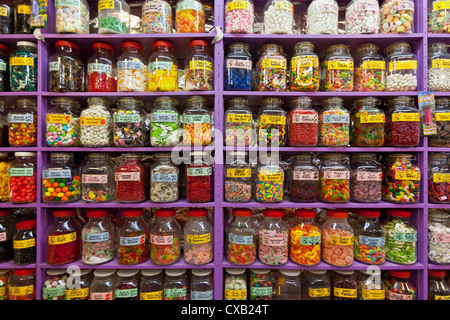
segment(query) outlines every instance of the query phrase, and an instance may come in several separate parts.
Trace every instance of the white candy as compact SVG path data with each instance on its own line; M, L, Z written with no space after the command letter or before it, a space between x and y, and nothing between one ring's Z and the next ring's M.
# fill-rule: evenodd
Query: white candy
M367 33L374 34L378 34L380 29L380 14L379 5L377 0L354 0L347 6L346 13L346 34L363 34Z
M391 74L387 76L386 81L386 86L385 91L412 91L416 90L417 86L417 76L413 74L404 74L394 73L396 74Z
M436 242L436 235L440 235L442 237L450 234L450 229L444 225L440 223L433 222L428 224L428 256L431 261L439 263L443 263L447 264L450 263L450 243L446 242Z
M64 33L89 34L89 24L90 18L89 7L82 1L74 2L73 4L65 5L59 4L63 2L56 1L56 31L59 33Z
M264 34L293 34L294 16L293 11L288 10L284 9L275 9L275 3L282 3L284 8L289 8L293 5L287 1L272 1L264 13Z
M338 3L334 0L314 0L309 6L307 12L307 34L338 34Z
M450 68L431 68L428 72L428 89L434 91L450 91Z
M105 125L91 125L81 124L84 121L81 119L80 128L80 136L81 144L86 147L99 147L110 146L112 142L112 118L110 112L98 105L92 105L87 109L82 111L80 118L87 117L96 117L105 119Z

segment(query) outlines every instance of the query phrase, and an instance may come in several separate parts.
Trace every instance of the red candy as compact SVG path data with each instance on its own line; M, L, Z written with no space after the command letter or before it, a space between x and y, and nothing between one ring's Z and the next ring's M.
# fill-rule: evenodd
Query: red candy
M212 167L208 165L198 165L192 164L187 166L186 185L186 197L189 202L209 202L213 200L213 182Z
M114 77L109 77L109 76L105 74L96 72L93 72L88 75L88 92L116 92L117 90L117 83Z
M115 172L116 194L116 198L118 202L132 203L141 202L146 199L146 192L145 183L147 175L146 168L142 163L138 155L129 154L123 156L124 160L122 164L117 167Z
M14 176L10 177L10 201L16 204L31 203L36 202L37 192L37 182L36 171L34 171L32 176Z
M316 146L318 142L318 112L313 109L310 105L311 101L309 98L300 98L293 101L294 108L290 111L289 116L289 146Z

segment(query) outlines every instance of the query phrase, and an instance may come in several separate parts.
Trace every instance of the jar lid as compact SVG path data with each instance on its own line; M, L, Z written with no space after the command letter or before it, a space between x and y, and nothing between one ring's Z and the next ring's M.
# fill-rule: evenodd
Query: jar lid
M0 209L0 216L8 216L12 214L12 210L10 209Z
M211 274L212 270L213 269L192 269L192 271L191 271L193 275L200 276L206 276L210 274Z
M225 271L230 274L234 275L238 275L242 274L246 272L246 269L244 268L225 268Z
M348 211L346 211L342 209L332 209L327 211L327 216L334 218L348 218Z
M24 269L14 269L14 275L30 275L35 273L35 269L26 268Z
M152 46L152 48L154 48L158 46L163 46L168 47L172 49L173 49L173 44L171 42L167 41L155 41Z
M389 274L395 277L400 278L405 278L405 279L410 277L411 276L411 272L409 271L390 270L389 270L388 273Z
M75 43L68 41L56 41L55 45L56 47L60 46L64 46L71 47L77 50L79 50L79 46Z
M94 272L94 276L97 277L105 277L113 275L116 271L115 269L95 269Z
M270 269L250 269L251 272L259 274L266 274L270 272L272 270Z
M10 272L10 269L0 269L0 274L4 274Z
M369 269L371 270L358 270L362 273L369 276L380 276L381 274L381 270Z
M113 51L114 53L114 47L109 44L100 42L96 42L98 43L94 43L92 47L93 49L100 48L101 48Z
M2 49L8 51L9 51L9 47L1 43L0 44L0 49Z
M267 217L271 217L278 218L283 217L284 213L284 211L283 210L273 209L266 209L263 211L263 215Z
M75 213L75 209L57 209L53 211L53 217L66 217L73 216Z
M7 157L8 156L8 152L0 152L0 157Z
M445 277L446 275L446 271L444 270L428 270L428 274L429 276L438 277Z
M155 211L155 216L158 217L170 217L175 216L176 212L175 209L159 209Z
M350 275L354 274L354 270L335 270L335 272L341 274L346 275Z
M411 216L411 212L407 210L403 209L389 209L388 211L387 209L387 214L391 216L400 217L409 217Z
M65 269L47 269L47 275L51 276L64 275L66 273Z
M207 216L208 212L206 209L190 209L188 213L189 217L203 217Z
M16 152L15 151L14 156L19 157L35 157L36 155L36 153L34 152Z
M306 218L312 218L316 217L316 212L314 210L308 209L298 209L295 211L295 215L299 217Z
M16 224L16 229L20 230L31 229L36 228L36 220L27 220L25 221L21 221L17 223Z
M92 272L92 269L83 269L81 270L80 271L80 276L83 276L88 274Z
M282 269L281 268L280 273L287 276L291 276L295 277L300 275L300 270L296 270Z
M326 270L306 270L309 272L315 274L324 274L328 271Z
M189 48L196 45L199 45L203 46L208 47L208 43L206 41L202 40L194 40L189 43Z
M87 217L91 218L104 217L108 215L109 211L106 209L95 209L87 212Z
M123 209L122 212L123 217L135 217L142 216L143 214L143 209Z
M122 44L122 49L126 48L127 47L132 47L137 49L141 51L143 51L143 46L139 43L137 42L127 41Z
M18 43L17 41L17 46L26 46L35 47L36 49L37 45L37 44L32 42L24 41L19 41Z
M358 215L365 217L370 217L375 218L380 217L380 211L376 209L370 210L372 209L361 209L357 211Z
M166 275L171 276L179 276L183 275L186 271L186 269L166 269L165 272Z
M250 209L240 208L242 209L233 209L233 213L232 211L233 216L246 217L248 217L252 216L252 210Z
M139 270L134 269L121 269L117 271L117 275L120 277L131 277L137 275L139 272Z
M161 274L163 271L163 269L144 269L140 271L143 276L155 276Z

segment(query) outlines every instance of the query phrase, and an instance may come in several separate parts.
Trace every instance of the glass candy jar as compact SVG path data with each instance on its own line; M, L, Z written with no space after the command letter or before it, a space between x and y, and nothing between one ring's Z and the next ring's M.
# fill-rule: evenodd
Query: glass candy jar
M33 147L37 145L37 104L35 99L27 98L21 98L15 101L15 106L8 111L7 117L9 132L9 146L14 147Z
M70 1L60 0L55 0L56 18L56 33L62 33L89 34L90 10L87 0Z
M435 99L435 108L436 130L436 135L428 136L428 147L450 147L450 99L445 97L439 97Z
M300 147L312 147L317 146L318 142L319 116L318 112L312 107L312 100L308 97L295 98L291 103L291 109L288 115L288 140L289 146Z
M0 9L2 14L0 16L0 34L13 34L14 32L14 12L13 1L11 0L4 0L0 5Z
M420 187L421 171L419 167L415 164L416 158L414 155L408 154L388 154L385 162L382 168L383 175L382 192L382 197L384 201L396 203L415 203L419 202L420 194Z
M354 61L350 53L348 45L338 44L330 47L324 60L321 74L322 74L321 80L322 90L328 92L349 92L353 91L354 85Z
M214 81L213 60L208 51L208 43L203 40L194 40L189 43L189 53L185 60L184 66L185 78L185 91L209 91L214 90ZM186 2L187 0L182 0ZM196 0L192 2L198 1Z
M258 138L258 145L261 147L282 147L286 145L288 132L287 131L287 112L280 107L283 103L283 100L279 98L270 97L262 99L262 107L258 113L256 122Z
M137 42L127 41L122 44L122 53L117 60L117 92L147 92L147 76L148 78L147 70L148 70L146 61L142 54L144 49L142 45Z
M163 300L163 290L164 274L162 269L141 269L140 286L139 290L140 294L140 300Z
M130 33L130 8L125 0L100 0L98 3L98 34L126 34Z
M65 41L59 41L55 42L56 52L50 57L49 64L50 81L49 86L49 91L54 92L82 92L85 88L85 70L83 61L79 58L79 46L73 42Z
M307 27L306 34L338 34L338 13L339 9L338 4L335 0L315 0L308 6L306 18L307 23Z
M178 0L175 6L175 26L177 33L205 33L205 7L201 0Z
M378 47L374 44L367 44L358 48L357 50L355 62L355 91L364 92L369 92L384 91L386 83L386 63L384 57L378 54Z
M82 269L78 272L79 278L79 286L73 286L67 285L66 290L65 296L65 300L89 300L90 294L90 286L92 282L93 278L93 274L92 269ZM70 289L69 287L75 287Z
M389 107L386 114L386 144L395 147L413 147L418 145L420 141L420 115L419 111L415 106L412 98L403 96L402 97L392 98L388 101Z
M68 277L64 269L47 269L46 278L43 284L42 293L42 300L65 300L65 295L66 285Z
M450 243L448 240L450 237L450 217L448 212L444 210L440 209L429 209L428 218L428 262L432 264L437 264L437 265L450 263L450 257L447 253L450 248Z
M32 5L31 0L14 0L14 34L32 34L31 23L30 25L32 14Z
M16 223L16 230L13 239L14 263L17 265L26 265L36 263L37 232L36 231L36 220L24 220Z
M106 43L97 42L92 45L93 53L87 63L87 92L117 92L117 74L116 61L114 57L114 47Z
M429 33L449 33L450 31L449 24L450 26L450 7L446 1L438 0L428 0L428 27L427 29Z
M444 153L431 153L428 157L428 198L429 202L434 203L450 203L450 166L448 163L448 155Z
M9 164L10 160L8 158L8 152L0 152L0 203L5 202L9 200L9 175L8 177Z
M290 260L302 266L313 266L319 264L321 257L321 227L314 220L316 217L316 211L309 209L297 209L295 212L295 218L290 227L289 253Z
M331 287L329 276L326 270L316 270L310 269L305 271L305 273L302 277L301 286L302 300L330 300L331 290L330 285Z
M254 12L254 5L252 0L227 0L225 3L225 32L229 33L254 34L254 21L255 17Z
M81 177L82 199L87 202L94 203L109 202L115 200L114 167L110 160L110 155L103 153L90 153L88 156L88 160L82 167Z
M399 42L401 43L396 43L389 46L385 49L387 69L386 84L385 91L414 91L417 87L417 58L415 54L411 52L411 46L405 42Z
M247 152L239 151L227 153L227 158L231 162L227 162L225 170L225 184L224 188L225 192L225 201L233 203L245 203L251 201L252 191L252 167L249 161Z
M232 43L228 49L228 53L225 58L224 79L224 90L233 91L250 91L252 86L252 58L249 49L249 44L245 43ZM251 0L241 1L244 3L251 3ZM236 0L231 2L239 2Z
M72 160L73 154L69 153L50 153L50 162L46 165L44 167L42 171L42 188L43 200L45 203L56 204L63 204L75 202L80 199L81 190L80 169Z
M178 91L178 64L177 60L173 54L173 43L166 41L155 41L152 46L154 51L148 60L148 92L160 92L165 91L170 92L174 92Z
M53 222L49 227L47 231L48 238L47 249L47 263L51 265L61 265L73 262L80 258L81 250L81 225L76 217L76 209L55 209L53 212Z
M9 183L9 201L14 204L23 204L36 202L37 194L37 160L35 152L14 152L15 159L11 161L8 169Z
M149 197L152 202L164 203L177 201L179 198L179 181L180 169L172 162L170 153L159 153L154 155L155 162L150 166L150 193Z
M206 152L200 151L191 151L191 160L190 164L187 164L185 169L186 175L186 198L188 202L201 203L213 201L214 195L214 187L213 164L210 159L206 158Z
M356 100L354 108L352 108L350 116L351 124L350 131L350 142L353 147L380 147L384 145L385 141L385 120L386 122L385 112L377 106L381 103L378 99L371 97L361 98Z
M80 140L83 147L88 147L92 148L99 147L107 147L112 145L112 135L113 131L112 122L112 116L109 110L109 104L107 98L92 97L87 99L88 107L81 112L80 117Z
M376 154L372 153L357 153L352 156L351 175L351 183L350 188L351 200L357 202L362 202L371 203L381 201L382 183L382 172L381 165L376 160Z
M385 300L385 285L382 279L381 275L381 271L368 270L366 271L361 270L357 274L356 278L358 283L358 300Z
M322 154L319 170L319 181L320 185L319 198L320 201L330 203L345 203L349 201L350 195L350 169L348 163L348 158L345 154L328 153L323 155Z
M329 99L320 112L320 116L319 145L326 147L344 147L349 146L350 140L350 113L343 105L344 102L342 98L335 97Z
M345 19L345 28L346 34L378 34L380 31L380 11L379 4L377 0L352 0L346 8Z
M78 100L70 98L62 97L53 99L49 102L53 105L47 112L46 117L46 138L47 146L52 147L78 147L81 145L80 136L80 104Z
M139 300L139 270L122 269L117 271L117 279L115 283L114 294L115 300Z
M124 147L140 147L144 146L146 133L145 126L145 114L143 110L143 103L141 99L130 97L123 97L118 100L117 108L113 113L113 140L114 146L123 148Z
M428 270L428 300L450 300L450 284L445 280L446 272L445 270Z
M300 276L301 270L279 270L280 274L277 281L278 285L278 289L279 291L277 296L277 300L301 300L301 289Z
M247 284L246 269L236 268L225 268L224 293L224 300L247 300Z
M380 214L379 210L362 210L358 210L358 218L354 224L355 232L355 239L354 254L356 260L369 265L380 265L385 263L386 259L385 235L379 221Z
M252 218L252 209L236 209L231 212L233 217L226 227L226 256L228 262L237 265L249 265L256 261L257 232L256 227Z
M17 49L13 51L9 59L10 77L10 85L11 91L37 91L38 63L37 47L36 43L24 41L19 41L17 44Z
M228 146L236 146L243 147L254 146L256 142L254 127L253 116L252 112L248 106L248 100L240 97L231 98L227 103L228 107L225 113L225 144Z
M277 203L282 201L284 197L284 182L285 174L284 169L280 166L278 156L270 156L264 159L260 158L255 170L254 187L254 197L257 202L264 203Z
M258 247L258 260L264 264L275 266L287 263L289 254L288 252L289 242L289 225L283 220L284 212L283 210L269 209L265 209L263 212L264 217L259 227L258 236L259 240Z
M174 147L179 143L182 130L181 123L180 114L176 107L178 106L178 101L171 97L165 96L156 98L154 105L150 113L150 143L152 147Z
M160 209L155 211L156 222L150 227L150 258L152 262L157 265L170 265L179 261L181 257L181 238L182 230L180 225L175 218L175 210L171 209ZM187 243L185 243L184 245L186 250Z
M147 198L147 167L142 163L140 155L131 153L121 155L121 163L115 168L115 180L116 200L121 203L137 203L145 201Z
M9 67L10 59L10 49L5 45L0 43L0 92L10 91L10 73ZM0 17L0 34L2 34L1 32L2 18L4 18L1 14ZM0 11L2 7L0 3Z
M185 224L183 228L184 246L183 245L184 258L187 263L195 265L201 265L209 263L213 260L214 236L213 226L210 222L207 216L208 212L206 209L192 209L188 211L189 219Z
M188 146L197 145L205 146L211 143L213 139L213 120L214 114L208 108L206 99L201 96L192 96L187 99L187 108L183 112L183 143Z
M92 300L106 300L104 301L114 300L115 296L114 295L114 291L116 279L116 269L95 269L93 273L94 277L90 286L90 295L89 299Z
M258 300L273 300L276 298L277 294L276 280L273 273L270 269L250 269L250 279L249 283L250 287L250 295L249 297L251 301Z
M261 54L256 64L256 91L286 91L287 87L287 58L283 53L282 48L279 44L271 43L263 46L260 50Z
M402 1L394 0L384 0L380 8L380 14L381 33L388 34L410 33L414 33L414 18L415 4L413 0L406 0Z
M294 160L289 169L287 179L290 201L303 203L310 202L316 202L318 198L319 184L319 169L313 162L313 158L312 154L295 154Z
M293 3L289 0L267 0L264 6L264 15L263 26L264 34L293 34L294 20L294 7Z
M445 43L434 43L428 46L428 75L427 79L428 83L428 89L432 91L450 91L450 86L447 80L450 75L450 54Z
M14 269L12 273L9 278L9 300L36 300L36 278L35 269L30 269Z
M384 280L386 292L386 300L417 300L417 290L415 286L410 282L411 273L410 271L388 270Z
M122 209L122 215L124 220L117 230L117 255L118 263L122 265L134 265L142 263L148 259L149 253L149 245L148 232L149 227L143 216L143 209Z
M311 42L307 41L305 42L300 42L295 44L294 50L294 54L290 61L290 91L315 92L319 90L320 78L319 59L316 53L314 53L314 46Z
M0 262L5 262L14 259L13 242L13 237L16 231L15 228L15 224L13 218L13 211L9 209L0 209Z
M189 291L188 290L188 278L186 273L186 269L165 269L164 286L163 284L164 290L164 300L188 300Z
M331 277L331 300L357 300L357 283L356 278L354 274L355 270L336 270Z
M169 1L161 0L146 0L142 6L142 12L143 34L163 34L172 33L173 18L171 5Z
M6 99L1 99L0 97L0 146L3 147L8 147L9 145L9 126L7 117L6 106Z

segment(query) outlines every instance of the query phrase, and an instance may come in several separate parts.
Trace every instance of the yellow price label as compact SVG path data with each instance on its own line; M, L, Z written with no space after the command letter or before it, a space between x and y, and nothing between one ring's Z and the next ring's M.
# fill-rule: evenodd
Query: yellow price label
M19 5L18 8L18 13L21 14L27 14L31 15L32 14L32 10L31 6L23 5Z
M385 115L381 114L377 115L361 115L360 120L361 123L385 123Z
M435 300L450 300L450 296L445 296L435 295Z
M436 113L436 121L450 121L450 113Z
M450 68L450 59L434 59L432 62L432 68Z
M357 289L338 288L335 287L334 290L334 295L338 297L349 298L357 299Z
M260 121L261 124L275 124L284 125L286 122L286 117L284 116L263 115L262 115Z
M308 58L298 57L294 57L291 62L291 68L309 68L313 67L314 68L318 68L319 66L319 62L318 58Z
M260 174L259 177L261 181L265 181L276 182L282 183L284 180L284 172L280 172L282 173L270 174Z
M285 60L267 59L262 59L262 68L264 69L269 68L282 69L286 69L287 67L287 61Z
M354 237L352 236L331 236L330 239L330 243L336 245L353 245L354 241Z
M392 121L396 122L401 121L419 122L420 120L420 114L418 113L396 113L392 115Z
M34 247L36 246L36 239L34 238L30 239L24 240L14 240L13 243L13 248L16 249L22 249Z
M249 122L251 123L253 121L252 116L251 114L228 114L227 117L227 122Z
M114 9L115 7L114 1L112 0L101 0L103 1L99 1L98 5L98 9L99 11L105 9Z
M49 123L67 124L71 122L71 115L59 114L47 114L46 117L46 122Z
M396 171L395 174L395 179L398 180L411 180L420 181L421 175L421 173L420 172L412 171Z
M197 244L206 243L211 241L211 234L209 233L205 234L199 235L190 235L188 234L186 238L187 242L188 243L193 244Z
M49 236L48 239L48 244L51 245L56 245L63 244L71 242L76 241L76 232L74 232L72 233L63 235Z
M385 298L385 290L367 290L363 289L362 292L362 296L364 300L384 300Z
M331 292L330 288L309 288L308 293L310 297L326 297L330 296L330 292Z
M294 8L292 3L285 1L274 1L274 9L277 10L284 10L289 11L293 13L294 12Z
M152 292L141 292L140 295L140 300L163 300L163 291L161 290L162 291Z
M385 70L386 66L386 62L384 61L364 61L363 63L363 67L361 68L366 69Z
M251 169L227 169L227 177L230 178L250 178L251 176Z
M33 294L34 290L34 285L28 285L30 286L26 286L18 287L10 286L10 295L17 296L24 296Z
M106 118L104 117L80 117L80 125L92 125L101 126L106 125Z
M446 9L450 9L450 1L439 1L434 3L433 4L433 11L444 10Z
M8 12L7 8L3 7L0 7L0 16L5 16L5 18L8 14Z
M226 8L227 12L234 10L250 10L251 8L250 2L249 1L245 1L237 0L238 1L233 1L227 4Z
M65 295L66 299L85 298L88 296L89 296L89 288L85 288L81 289L75 289L67 290L65 291Z
M34 60L33 58L23 57L13 57L11 58L10 59L10 65L13 66L30 66L34 67Z
M247 290L235 290L225 289L224 295L226 299L239 300L246 300L247 296Z
M413 69L413 70L417 69L417 61L415 60L406 60L404 61L394 61L389 63L389 71L402 70L406 70Z
M331 61L329 62L328 63L328 70L353 70L354 66L354 65L353 61Z
M213 65L211 62L202 60L191 60L189 65L191 70L197 70L199 69L211 71L213 70Z
M433 176L433 182L440 183L449 183L450 181L450 173L434 173Z

